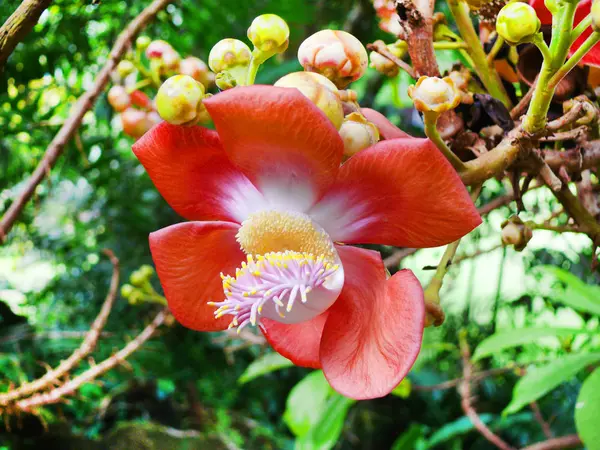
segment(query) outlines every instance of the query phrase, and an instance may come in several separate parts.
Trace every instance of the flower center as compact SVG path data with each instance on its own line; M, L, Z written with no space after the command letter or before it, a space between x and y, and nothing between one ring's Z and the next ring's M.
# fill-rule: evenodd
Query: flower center
M273 252L278 252L287 250L296 252L322 256L326 262L333 263L336 259L336 254L331 240L328 235L305 214L280 211L260 211L249 216L243 223L236 236L241 247L247 254L262 255Z
M255 258L251 255L247 255L247 262L242 263L242 267L237 269L235 277L222 275L225 300L220 302L209 302L209 305L216 306L215 319L227 315L232 315L233 319L228 328L238 327L238 332L248 324L256 325L258 318L262 316L285 323L296 323L313 318L328 308L338 297L342 287L344 278L343 270L338 270L340 265L328 263L323 256L316 257L312 254L292 251L272 252Z

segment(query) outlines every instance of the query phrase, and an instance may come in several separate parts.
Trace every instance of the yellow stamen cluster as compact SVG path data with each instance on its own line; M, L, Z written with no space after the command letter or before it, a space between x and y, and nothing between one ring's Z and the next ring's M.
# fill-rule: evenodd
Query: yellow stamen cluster
M310 218L303 214L279 211L261 211L249 216L243 223L236 236L237 240L244 251L249 254L257 254L264 255L284 249L305 254L322 255L325 261L331 262L335 260L334 248L328 235L322 230L317 228Z

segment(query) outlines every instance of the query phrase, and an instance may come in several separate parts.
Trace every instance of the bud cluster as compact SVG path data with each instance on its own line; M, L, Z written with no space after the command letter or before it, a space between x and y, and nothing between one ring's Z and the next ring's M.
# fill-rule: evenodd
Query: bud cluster
M155 272L153 267L149 265L143 265L131 274L129 280L129 284L124 284L121 288L120 292L122 297L127 300L130 304L134 305L144 303L157 303L166 305L166 299L155 291L150 281Z

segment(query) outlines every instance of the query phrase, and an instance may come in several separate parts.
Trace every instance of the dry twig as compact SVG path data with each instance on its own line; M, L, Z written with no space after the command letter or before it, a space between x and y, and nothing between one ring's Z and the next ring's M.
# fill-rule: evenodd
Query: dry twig
M382 56L386 58L395 64L400 68L409 74L412 78L416 78L416 74L413 68L407 63L401 59L395 56L387 47L383 41L379 40L367 45L367 49L378 53Z
M147 23L155 17L158 12L167 6L172 0L155 0L140 13L124 30L117 39L104 66L95 79L94 85L79 98L73 108L69 117L49 145L42 159L31 176L26 182L22 192L17 196L0 221L0 242L4 241L9 231L27 203L34 194L36 189L53 166L69 141L81 123L84 115L91 108L109 80L111 73L129 47L131 42Z

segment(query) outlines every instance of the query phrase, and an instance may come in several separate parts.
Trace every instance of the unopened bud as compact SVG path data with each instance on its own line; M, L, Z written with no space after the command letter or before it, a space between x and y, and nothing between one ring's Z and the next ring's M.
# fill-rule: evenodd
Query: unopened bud
M146 263L139 268L139 270L142 274L148 278L152 276L154 273L154 268Z
M135 289L132 285L128 284L124 284L121 288L120 292L122 297L126 299L127 299L131 296Z
M398 75L399 71L399 67L393 62L389 59L382 55L376 52L370 52L370 67L385 75L389 77L394 77ZM392 45L388 45L387 47L390 52L395 56L399 58L403 57L404 51L397 47Z
M246 66L249 64L251 57L251 52L249 47L243 42L236 39L228 38L220 41L211 49L208 62L211 70L217 73L240 66Z
M121 60L118 65L116 69L118 74L121 78L125 78L136 70L135 66L134 65L131 61L125 60Z
M599 32L600 32L600 1L598 0L593 0L590 13L592 20L592 27L594 31Z
M202 101L205 95L205 89L203 85L189 76L185 75L175 75L166 80L159 89L156 98L156 107L160 117L171 124L180 125L184 124L189 125L197 123L199 113L202 108Z
M130 276L130 282L133 286L138 287L142 287L145 282L146 282L148 278L145 273L144 273L138 269L138 270L134 271Z
M274 14L264 14L255 18L248 29L247 34L248 38L259 51L272 55L277 53L281 53L287 49L290 30L287 23L280 17Z
M136 106L143 109L150 110L152 109L152 102L150 98L143 92L139 90L134 90L130 95L131 103Z
M460 102L461 96L452 79L448 77L444 78L421 76L415 85L409 87L408 94L413 100L416 109L422 113L430 112L441 113L456 108Z
M348 158L369 147L377 143L380 137L378 129L374 124L370 122L360 113L350 113L345 119L339 131L344 144L344 156Z
M162 40L155 40L150 43L146 50L146 56L152 60L160 60L162 72L176 70L180 61L180 56L176 50L168 43Z
M522 251L531 239L533 235L532 230L517 216L512 216L502 224L502 243L506 246L513 246L516 251Z
M136 44L136 49L140 51L144 51L149 46L151 42L151 38L147 36L141 36L136 39L135 46Z
M368 64L368 55L362 43L352 35L344 31L332 30L322 30L307 38L300 46L298 53L299 61L306 71L316 72L325 76L335 83L338 88L345 88L351 81L356 81L364 75Z
M311 72L295 72L287 75L278 80L274 85L278 87L296 88L319 108L331 121L336 128L339 129L344 119L343 107L340 99L338 95L338 89L330 80L321 75Z
M180 62L179 69L180 74L189 76L201 83L208 89L214 82L214 74L209 69L206 63L197 57L187 57Z
M119 85L114 85L109 91L107 97L109 103L115 111L120 112L124 111L129 107L131 102L130 97L127 91L124 87Z
M128 108L121 113L121 120L124 133L137 139L146 133L153 125L148 116L148 112L132 108Z
M526 3L516 2L505 5L499 13L496 22L496 30L501 37L508 43L512 45L516 45L521 43L530 42L539 31L541 26L541 22L536 13L533 7Z

